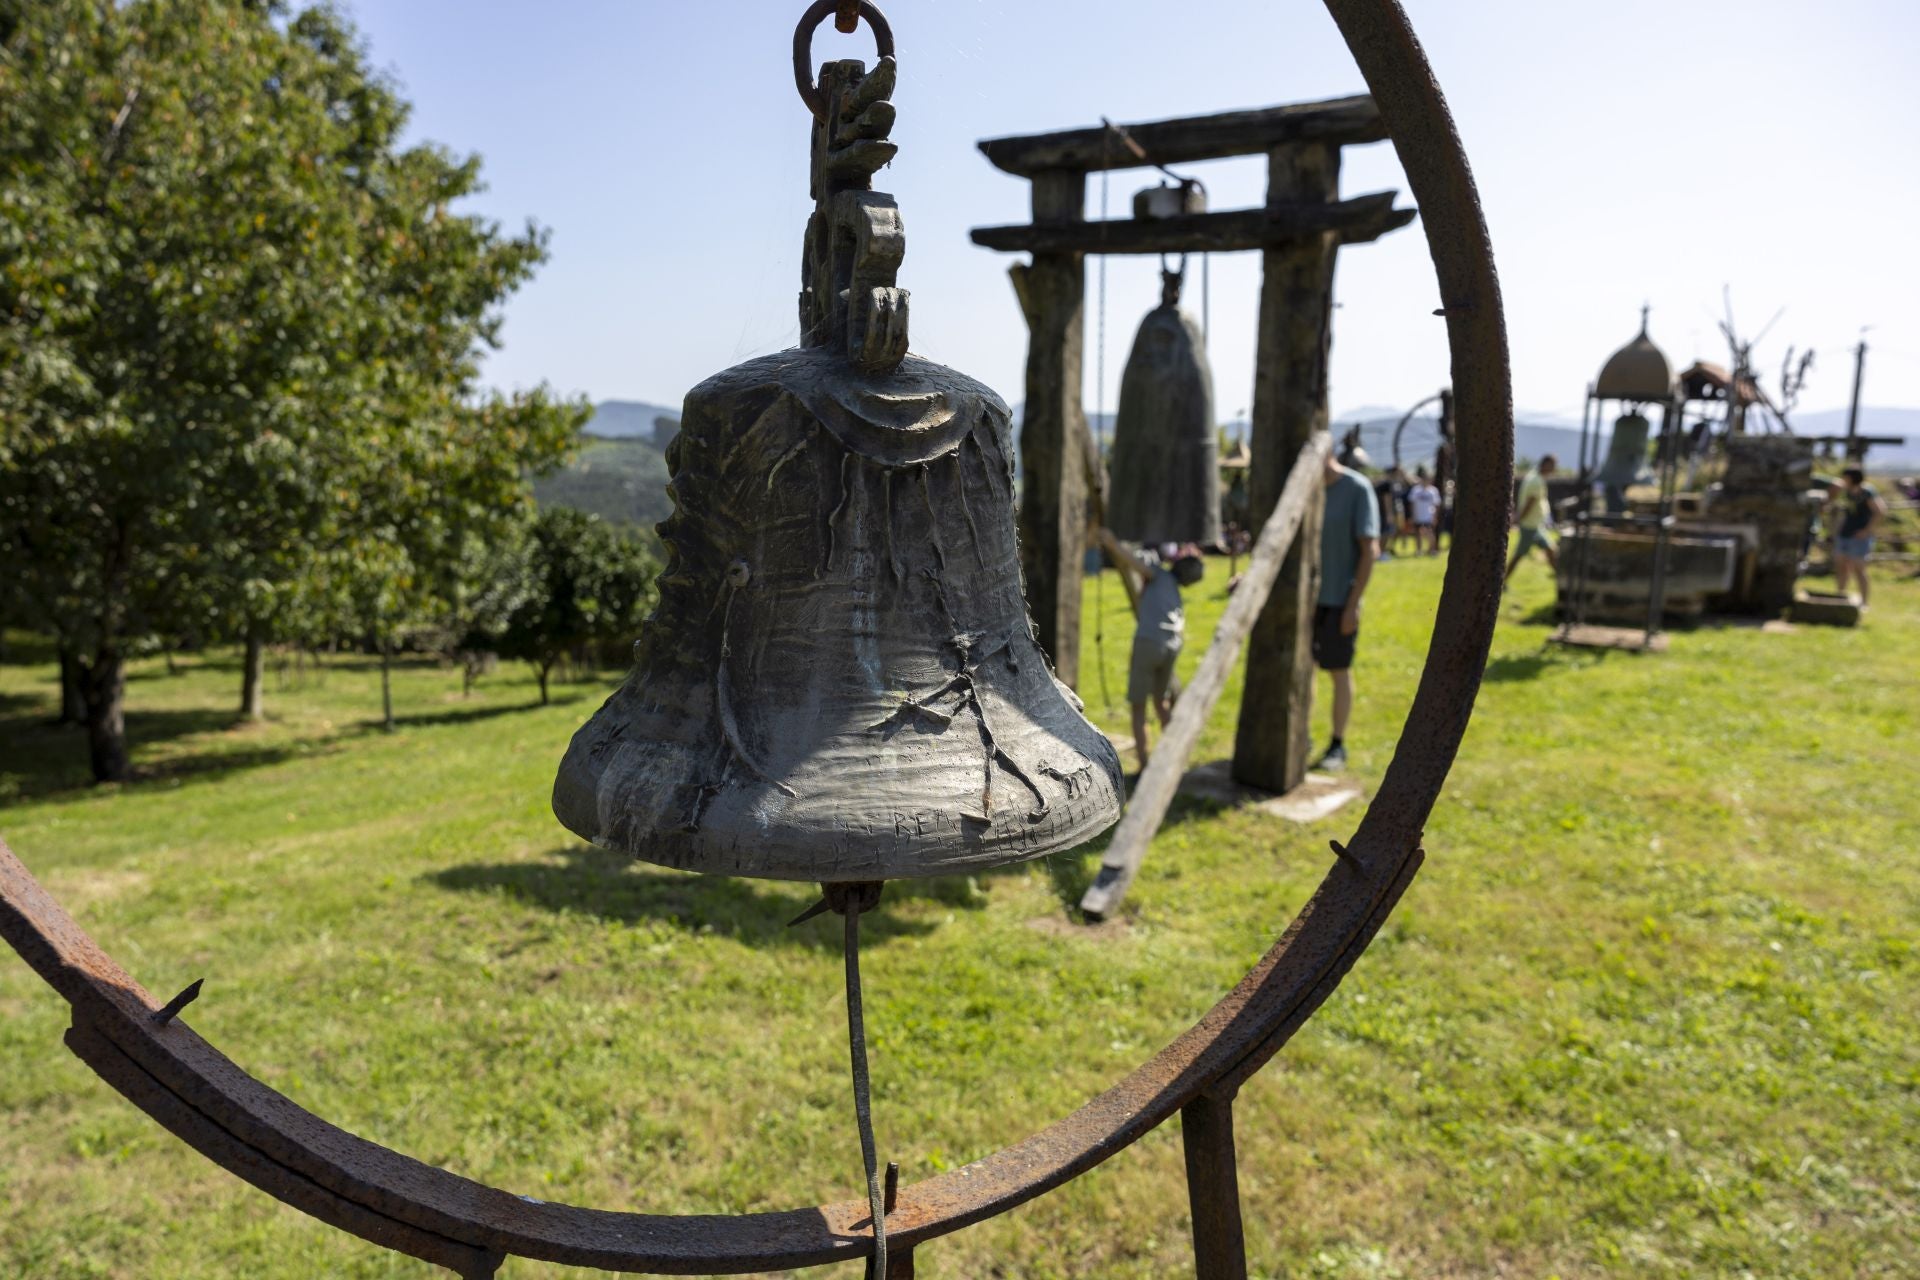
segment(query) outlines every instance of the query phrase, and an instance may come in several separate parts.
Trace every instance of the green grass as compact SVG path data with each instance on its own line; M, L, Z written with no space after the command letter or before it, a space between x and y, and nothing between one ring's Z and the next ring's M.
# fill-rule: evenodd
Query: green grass
M1732 626L1676 634L1665 657L1546 650L1547 573L1521 570L1467 742L1427 833L1428 864L1353 975L1238 1102L1241 1176L1254 1274L1273 1277L1904 1276L1920 1267L1920 802L1913 794L1920 585L1880 578L1868 626L1777 635ZM400 732L379 733L376 670L345 659L269 695L268 727L232 728L239 672L228 657L140 663L129 696L139 783L89 789L79 735L43 726L54 705L50 657L18 637L0 679L0 833L96 938L158 994L208 978L188 1020L247 1069L333 1122L428 1161L539 1198L667 1213L775 1209L859 1194L833 925L783 926L810 898L802 886L704 879L622 863L571 840L549 815L546 794L564 743L612 682L557 686L557 705L539 710L525 668L504 668L463 702L457 670L412 665L396 681ZM865 966L881 1148L912 1179L980 1157L1069 1111L1190 1023L1275 937L1319 878L1357 811L1308 828L1180 801L1134 888L1125 924L1090 934L1063 923L1094 862L1083 854L980 879L894 887L869 927ZM429 1269L320 1227L203 1161L100 1083L59 1045L66 1006L10 956L0 955L0 1275L34 1277L424 1276ZM1190 1273L1179 1133L1170 1125L1064 1190L921 1250L923 1277L1158 1277ZM1440 579L1437 561L1383 563L1362 632L1353 768L1375 786L1418 673ZM1102 645L1088 627L1084 691L1093 717L1120 731L1091 664L1104 653L1112 696L1122 696L1129 623L1109 581ZM1222 606L1218 568L1190 596L1190 671ZM1225 754L1236 692L1228 692L1201 754ZM560 1272L514 1260L510 1278Z

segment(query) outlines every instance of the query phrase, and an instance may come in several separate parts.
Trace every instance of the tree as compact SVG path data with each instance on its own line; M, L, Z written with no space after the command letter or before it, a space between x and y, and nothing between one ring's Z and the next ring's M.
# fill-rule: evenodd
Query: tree
M528 660L538 675L541 705L549 703L549 673L561 657L583 647L632 639L651 604L653 580L658 571L643 539L635 532L611 525L594 516L565 508L542 510L532 527L530 589L526 599L512 613L493 645L504 656Z
M233 635L247 642L244 708L258 711L262 648L320 578L336 600L358 564L385 574L387 594L433 579L448 528L483 536L525 503L526 477L563 457L585 409L539 394L483 401L474 396L478 349L497 340L498 305L545 258L545 235L532 225L513 237L450 206L479 187L479 164L428 146L399 149L406 109L334 13L233 0L0 0L0 551L19 572L26 619L56 634L85 701L93 773L102 780L126 777L123 661L162 634Z

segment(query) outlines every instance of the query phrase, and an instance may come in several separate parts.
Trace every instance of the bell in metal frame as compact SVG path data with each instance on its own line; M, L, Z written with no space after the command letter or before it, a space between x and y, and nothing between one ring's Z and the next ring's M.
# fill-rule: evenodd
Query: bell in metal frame
M870 190L872 173L892 159L894 60L885 55L869 74L859 61L830 62L802 92L813 109L812 216L806 232L801 348L750 361L710 378L687 395L680 434L667 452L675 511L660 527L669 555L629 678L570 743L553 791L555 814L579 836L648 861L702 872L839 883L963 873L1071 848L1118 819L1121 774L1115 751L1053 674L1033 635L1017 564L1009 409L986 385L907 353L907 294L894 284L905 242L893 197Z

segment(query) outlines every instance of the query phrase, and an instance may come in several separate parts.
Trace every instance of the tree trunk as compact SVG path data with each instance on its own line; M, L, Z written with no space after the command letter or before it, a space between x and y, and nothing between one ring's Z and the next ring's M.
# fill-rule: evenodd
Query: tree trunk
M124 717L124 669L121 654L116 650L108 648L98 651L91 665L85 667L82 680L91 765L96 783L127 781L131 772Z
M548 679L552 664L551 661L537 666L539 688L540 692L540 705L544 706L549 705Z
M263 629L257 625L249 625L245 639L243 670L243 682L240 713L243 719L254 722L264 721L263 687L265 650Z
M84 684L84 666L75 651L63 646L59 651L61 698L58 724L79 726L87 723L87 705Z
M391 669L391 647L383 643L381 650L381 678L383 709L383 728L390 733L396 729L392 703L390 675Z

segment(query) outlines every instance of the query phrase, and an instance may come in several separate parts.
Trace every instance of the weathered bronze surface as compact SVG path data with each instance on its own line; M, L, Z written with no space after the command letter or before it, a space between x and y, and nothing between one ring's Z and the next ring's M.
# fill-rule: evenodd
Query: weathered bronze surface
M553 790L556 815L580 836L656 863L712 873L830 882L946 875L1043 855L1078 845L1118 820L1121 778L1116 752L1055 677L1034 638L1018 571L1009 409L985 384L907 353L907 295L895 283L905 244L893 198L870 190L872 172L892 159L894 60L884 56L870 74L858 61L828 63L818 85L801 325L805 346L731 368L692 390L668 458L675 513L659 527L670 556L628 680L572 741Z
M1212 378L1199 322L1179 307L1181 275L1163 270L1163 302L1142 320L1123 373L1115 425L1107 524L1119 537L1140 543L1191 542L1217 547L1221 540L1218 440L1214 424Z

